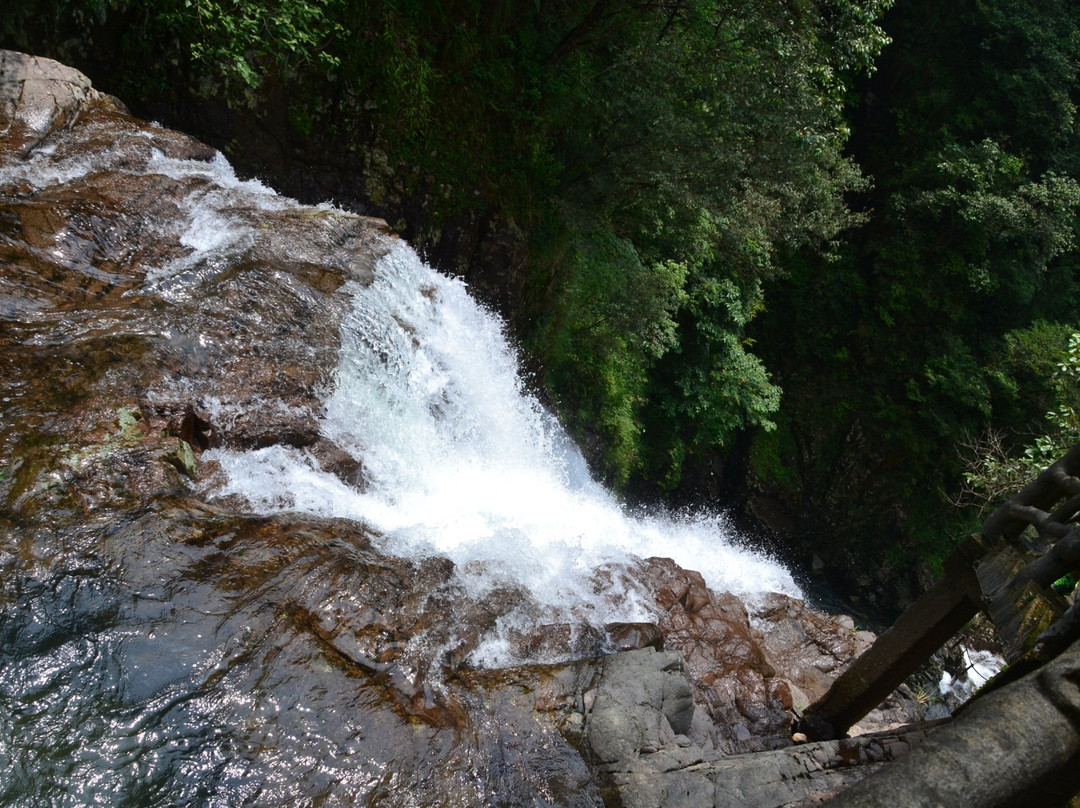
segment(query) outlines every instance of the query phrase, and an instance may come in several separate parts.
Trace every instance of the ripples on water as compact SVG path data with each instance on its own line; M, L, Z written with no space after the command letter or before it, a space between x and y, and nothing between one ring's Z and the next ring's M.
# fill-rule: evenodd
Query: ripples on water
M71 552L39 580L23 574L0 613L0 804L13 806L300 805L322 797L347 805L391 778L407 789L418 754L435 756L445 743L435 728L402 722L378 686L350 674L289 609L309 586L336 579L305 562L290 570L286 557L301 548L286 546L265 575L238 582L219 546L243 556L260 552L261 543L229 545L232 530L203 543L205 524L195 530L147 516L110 534L97 559ZM347 565L351 554L345 547L328 564L337 570Z

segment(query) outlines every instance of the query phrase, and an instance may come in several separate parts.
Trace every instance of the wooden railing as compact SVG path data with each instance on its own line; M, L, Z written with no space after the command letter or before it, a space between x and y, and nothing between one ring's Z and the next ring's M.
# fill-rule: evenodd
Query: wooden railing
M838 677L828 692L801 715L798 729L814 740L841 738L850 727L871 711L981 610L991 618L1010 664L1025 660L1019 671L1044 662L1080 635L1080 611L1050 589L1053 582L1080 565L1080 450L1080 443L987 518L979 533L965 541L947 560L943 577L914 603L876 642ZM1024 541L1029 528L1034 528L1036 550Z

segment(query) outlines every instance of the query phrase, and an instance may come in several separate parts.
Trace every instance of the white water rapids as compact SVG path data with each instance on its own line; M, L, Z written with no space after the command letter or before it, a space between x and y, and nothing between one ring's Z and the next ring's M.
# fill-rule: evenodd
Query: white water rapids
M243 495L260 512L294 510L364 521L386 536L385 551L412 557L440 553L452 559L471 585L482 590L500 582L526 586L540 603L556 609L586 610L595 621L648 620L648 612L629 591L597 597L588 575L599 566L652 556L670 557L684 567L700 571L713 589L746 594L769 591L799 594L790 574L779 564L742 543L722 514L677 518L630 515L590 477L584 461L555 419L523 388L514 353L498 319L474 302L461 282L436 273L403 244L380 260L372 286L351 285L353 308L343 326L334 387L325 404L322 432L362 462L367 484L361 492L322 470L304 451L280 446L242 453L216 450L212 455L228 473L227 493Z

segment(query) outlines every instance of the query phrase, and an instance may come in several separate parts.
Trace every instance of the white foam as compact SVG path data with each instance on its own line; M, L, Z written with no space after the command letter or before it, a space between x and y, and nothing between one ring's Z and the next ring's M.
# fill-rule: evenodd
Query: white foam
M226 492L244 495L258 511L295 510L365 521L386 535L386 551L413 556L442 553L459 566L484 570L472 583L479 587L506 580L527 587L541 604L582 614L597 622L648 619L635 591L616 581L616 591L596 593L592 573L597 567L653 556L670 557L686 568L699 570L714 589L743 593L774 591L800 594L789 573L775 561L742 545L727 519L717 514L679 517L632 516L586 474L583 459L550 415L523 389L514 354L503 333L500 321L471 300L463 284L435 273L402 245L380 261L371 287L351 286L354 306L342 329L342 345L333 393L326 402L322 432L361 460L368 483L362 492L325 473L302 451L277 446L249 453L214 452L228 477Z
M954 677L946 671L943 672L939 685L939 691L946 702L955 705L961 704L969 700L974 693L1005 668L1006 662L1001 656L989 651L972 650L965 647L962 651L964 670Z
M296 204L293 200L279 195L257 179L239 180L232 166L220 152L214 152L214 156L208 161L167 157L159 149L153 149L144 173L156 173L178 180L185 180L193 178L204 178L210 181L215 192L228 191L230 199L258 206L266 210L280 210Z
M0 184L28 184L39 189L70 183L101 169L97 155L83 155L61 159L54 159L55 146L51 144L44 144L34 149L28 159L14 159L0 166Z

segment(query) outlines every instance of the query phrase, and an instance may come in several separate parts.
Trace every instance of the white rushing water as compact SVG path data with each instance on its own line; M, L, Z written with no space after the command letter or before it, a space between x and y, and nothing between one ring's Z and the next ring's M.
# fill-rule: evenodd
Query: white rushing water
M1006 660L998 654L984 650L974 650L964 647L962 651L963 668L956 677L944 670L938 685L939 692L944 701L951 707L955 707L968 701L975 692L1003 670L1006 665Z
M259 511L297 510L364 521L386 535L386 551L409 556L444 554L463 570L482 569L471 583L481 589L502 581L525 585L546 606L589 610L597 620L647 620L648 614L629 591L600 603L587 577L598 566L652 556L670 557L686 568L699 570L714 589L743 593L774 591L799 594L790 574L777 562L743 545L723 514L673 519L630 515L591 477L581 456L554 419L523 388L514 353L498 319L474 302L462 283L434 272L404 245L380 260L371 287L352 286L353 308L344 325L334 388L325 406L322 432L362 461L367 484L362 492L323 472L305 452L281 446L243 453L219 451L212 455L228 473L228 493L241 494Z

